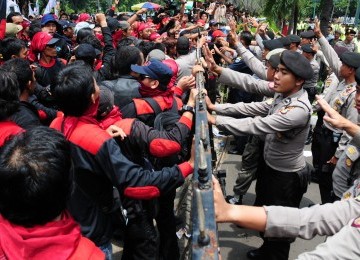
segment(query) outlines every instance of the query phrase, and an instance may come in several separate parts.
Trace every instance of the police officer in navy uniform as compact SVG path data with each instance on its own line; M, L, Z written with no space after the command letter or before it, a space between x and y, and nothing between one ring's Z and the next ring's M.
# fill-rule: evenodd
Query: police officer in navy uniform
M306 191L309 171L303 155L304 143L307 137L310 123L311 109L307 93L302 87L304 81L312 78L313 74L309 61L299 53L286 50L280 55L280 63L274 76L274 89L276 93L273 100L246 104L242 103L232 104L222 104L214 105L208 102L208 108L215 111L218 115L216 117L209 115L209 122L216 125L219 129L226 130L236 135L247 134L263 135L265 139L262 173L258 178L256 190L257 197L254 205L277 205L299 207L302 195ZM247 255L250 259L288 259L291 240L270 240L264 237L264 244L258 249L249 251ZM221 76L222 69L211 62L210 69ZM240 114L250 117L240 119L233 118Z

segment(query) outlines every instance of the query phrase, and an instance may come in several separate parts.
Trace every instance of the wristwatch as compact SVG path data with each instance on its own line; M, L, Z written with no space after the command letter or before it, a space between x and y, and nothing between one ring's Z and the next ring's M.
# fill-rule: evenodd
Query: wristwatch
M194 107L190 106L189 106L185 104L185 105L182 106L181 113L183 113L187 111L192 113L195 114L195 110Z

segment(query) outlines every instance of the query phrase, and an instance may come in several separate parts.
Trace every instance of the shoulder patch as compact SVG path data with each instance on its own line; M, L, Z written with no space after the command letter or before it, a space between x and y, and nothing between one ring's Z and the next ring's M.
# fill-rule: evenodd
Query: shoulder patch
M91 124L81 124L79 121L78 125L71 135L69 139L69 141L85 150L90 153L94 155L98 152L103 144L107 141L112 138L107 132L99 127L99 126Z
M265 101L266 103L266 104L270 105L273 104L274 100L274 98L270 98ZM270 83L269 82L269 84L270 84Z

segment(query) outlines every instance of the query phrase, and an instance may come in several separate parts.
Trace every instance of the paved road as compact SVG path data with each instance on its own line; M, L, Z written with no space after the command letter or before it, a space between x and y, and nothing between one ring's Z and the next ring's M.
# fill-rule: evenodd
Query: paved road
M250 230L240 228L232 224L219 224L219 232L221 252L223 259L233 260L242 259L247 259L246 252L261 246L262 241L257 232ZM222 158L222 162L219 166L219 169L224 169L227 171L226 186L227 195L233 195L232 188L237 176L237 173L241 166L241 155L232 155L224 153ZM301 252L313 250L316 246L324 241L326 237L316 237L309 241L301 239L298 239L292 244L289 259L295 259ZM312 183L308 188L307 192L304 196L301 203L301 207L306 207L310 204L315 204L320 203L320 195L318 186L316 183ZM243 199L244 204L248 205L252 205L255 199L255 180L251 186L248 192ZM306 157L308 162L311 163L312 157ZM310 151L310 147L306 146L305 151ZM226 151L229 147L225 147Z

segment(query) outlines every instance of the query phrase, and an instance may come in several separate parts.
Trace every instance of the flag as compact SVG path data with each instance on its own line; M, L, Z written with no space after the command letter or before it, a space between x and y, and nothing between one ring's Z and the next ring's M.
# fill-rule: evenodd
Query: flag
M49 0L47 4L43 14L51 13L51 10L56 7L57 3L56 4L56 0Z
M6 26L6 16L7 4L7 0L0 0L0 39L4 39L5 38Z
M35 5L34 10L33 9L35 15L39 15L40 14L39 5L39 0L36 0L36 1Z
M29 16L35 17L35 15L34 11L31 6L31 5L30 1L28 5L29 12Z

